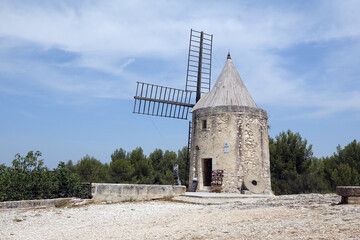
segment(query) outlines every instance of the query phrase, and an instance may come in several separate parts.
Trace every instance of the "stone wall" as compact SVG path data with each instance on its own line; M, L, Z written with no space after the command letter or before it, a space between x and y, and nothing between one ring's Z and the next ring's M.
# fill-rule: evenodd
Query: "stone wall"
M0 202L0 209L19 208L32 208L59 207L70 205L81 205L93 202L109 202L113 203L127 201L137 201L170 198L176 196L184 195L186 191L186 186L162 185L152 185L130 184L116 184L96 183L92 183L92 193L93 199L62 198L52 199L30 200L14 201Z
M222 106L218 107L198 109L193 112L192 142L190 164L190 186L194 177L198 179L198 190L209 190L203 184L203 169L203 159L212 159L212 169L224 169L223 192L227 192L240 193L243 187L243 180L245 175L250 171L264 179L267 191L271 191L270 174L269 149L268 140L267 117L266 111L258 108L231 106ZM224 152L224 143L228 143L228 152ZM206 119L206 128L203 128L202 123Z
M238 150L239 152L237 160L237 164L239 167L237 176L242 185L243 178L246 174L250 172L259 176L263 179L265 185L265 189L271 191L270 167L270 163L268 135L267 118L263 116L255 115L239 114L238 117L239 118L238 125L239 131L238 140Z
M0 209L21 208L42 208L51 207L62 206L67 204L71 204L72 202L77 200L74 198L58 198L54 199L46 199L32 200L28 200L12 201L0 202Z
M92 183L92 194L94 202L100 202L104 201L109 202L135 201L169 198L185 194L186 188L185 186L165 185L153 185L131 184L114 184L96 183Z

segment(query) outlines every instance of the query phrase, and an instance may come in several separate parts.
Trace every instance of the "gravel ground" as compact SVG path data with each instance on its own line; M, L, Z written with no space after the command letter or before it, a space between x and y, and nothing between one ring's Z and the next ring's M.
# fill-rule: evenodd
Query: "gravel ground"
M118 204L93 204L79 207L36 209L26 210L20 209L0 210L0 239L360 239L360 205L338 205L340 197L333 194L306 194L302 195L289 195L270 198L244 199L200 199L185 197L178 197L171 201L130 202Z

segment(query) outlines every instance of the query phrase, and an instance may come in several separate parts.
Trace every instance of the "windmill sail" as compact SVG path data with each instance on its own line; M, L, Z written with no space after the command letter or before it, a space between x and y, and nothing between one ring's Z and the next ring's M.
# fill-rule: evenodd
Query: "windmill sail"
M196 103L200 99L202 94L210 91L211 83L211 73L212 51L212 47L213 35L191 29L189 46L188 61L186 81L186 91L196 92Z
M151 84L141 82L137 82L137 87L136 94L134 97L135 101L133 113L173 118L182 119L187 119L188 117L189 109L195 105L191 103L190 104L192 92L188 92L184 90L167 87Z
M211 83L211 71L212 43L213 35L191 29L186 82L185 90L178 89L141 82L137 82L137 89L134 98L135 100L133 113L165 117L181 119L188 119L189 110L196 104L193 98L193 93L196 92L196 103L200 98L202 93L209 92Z
M134 97L135 102L134 105L133 113L181 119L188 119L189 110L198 102L202 94L210 91L211 85L211 75L212 47L213 35L191 29L190 36L186 81L185 90L178 89L141 82L137 82L137 86L136 93ZM187 157L188 159L186 168L189 169L189 154L191 143L191 122L189 122L188 148ZM195 101L193 98L193 93L196 92Z

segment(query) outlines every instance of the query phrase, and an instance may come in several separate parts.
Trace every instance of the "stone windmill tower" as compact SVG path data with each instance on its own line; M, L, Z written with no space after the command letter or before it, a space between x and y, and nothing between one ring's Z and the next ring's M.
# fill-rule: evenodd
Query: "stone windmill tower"
M258 108L245 86L234 65L233 65L229 52L225 65L212 90L202 96L192 109L192 132L191 151L189 175L190 185L198 191L209 191L218 186L217 190L222 192L237 193L256 193L271 194L271 188L268 133L267 114L265 110Z

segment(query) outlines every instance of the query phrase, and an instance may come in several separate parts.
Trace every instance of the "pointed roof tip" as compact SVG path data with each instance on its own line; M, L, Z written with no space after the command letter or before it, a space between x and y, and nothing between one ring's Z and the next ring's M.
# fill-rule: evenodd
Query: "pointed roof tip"
M231 59L230 50L227 55L227 59Z
M200 99L190 111L193 112L198 109L210 107L225 106L245 106L254 108L258 108L255 102L248 91L241 78L238 72L232 62L231 57L229 51L227 58L227 60L216 82L211 91L203 95Z

